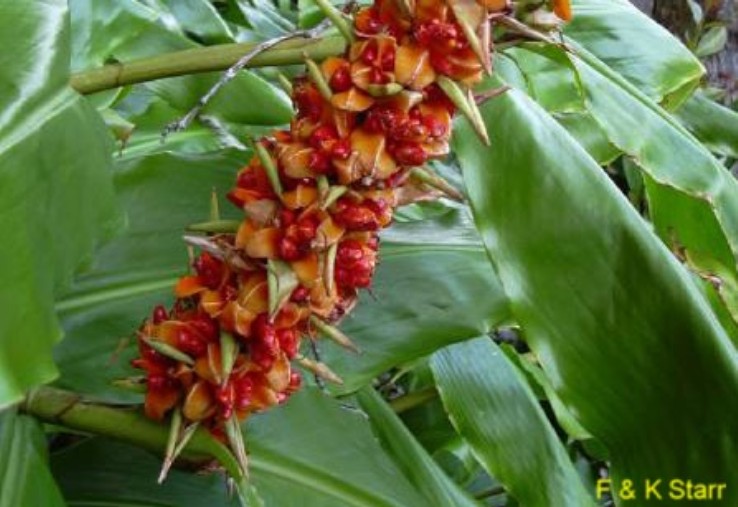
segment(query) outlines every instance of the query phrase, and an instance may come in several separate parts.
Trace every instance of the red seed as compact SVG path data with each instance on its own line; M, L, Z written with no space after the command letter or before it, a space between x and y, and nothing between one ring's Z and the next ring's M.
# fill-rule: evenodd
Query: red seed
M389 79L381 69L374 67L376 68L372 68L370 78L370 82L374 84L386 84L389 80Z
M254 386L254 382L251 376L247 375L234 381L235 400L235 404L239 409L244 410L248 408L251 402L251 397Z
M288 390L293 391L297 390L301 386L302 382L302 378L299 372L293 370L290 375L290 380L288 386Z
M374 213L369 209L363 206L344 201L342 204L337 206L337 212L333 217L336 222L348 229L358 231L367 231L376 230L380 227L378 221Z
M147 378L147 388L151 391L158 391L160 392L167 389L175 388L176 384L174 380L164 375L150 374Z
M287 356L290 359L294 358L297 353L298 339L298 333L293 329L282 329L277 331L277 338L280 348Z
M225 419L230 418L233 412L234 406L236 399L236 391L233 384L230 382L224 386L217 388L215 394L216 399L221 406L222 410L221 416Z
M329 81L329 86L334 92L339 93L347 91L352 87L352 81L350 73L348 66L340 67L334 72Z
M252 324L252 336L269 351L276 352L277 344L275 330L273 324L269 323L267 313L263 313L258 315Z
M395 140L408 140L423 141L428 135L428 131L419 118L410 118L396 125L392 130L390 135Z
M316 149L324 149L324 146L327 142L332 141L338 138L338 135L335 128L330 125L322 125L314 130L310 137L309 141L311 146Z
M157 305L154 309L152 313L152 321L155 325L167 320L169 318L167 310L161 305Z
M435 71L441 74L448 75L452 75L453 71L452 65L448 58L444 55L436 52L431 52L430 62Z
M437 84L432 84L423 89L427 104L435 104L444 106L452 116L455 112L456 108L453 103Z
M311 241L315 238L318 225L319 225L317 216L313 215L313 216L303 218L296 223L295 235L300 243L303 243Z
M300 248L295 240L289 237L283 237L280 242L278 248L280 257L284 260L289 262L298 260L301 256Z
M349 139L342 139L334 143L333 147L331 152L332 156L342 160L349 158L351 151L351 145Z
M378 49L376 43L369 42L366 46L360 57L363 62L368 65L372 65L377 59L378 55Z
M140 351L143 361L146 365L144 366L155 367L164 370L175 363L173 360L159 353L147 345L143 344L140 347Z
M300 303L306 302L310 294L310 290L304 286L300 285L292 293L290 298L291 302Z
M382 26L377 11L372 7L366 8L358 12L355 18L355 25L358 32L369 34L376 34L381 30Z
M350 272L346 269L341 268L336 266L334 275L335 281L337 285L345 287L350 287L351 283Z
M284 229L294 223L295 219L295 212L291 210L286 208L282 208L279 213L280 224Z
M373 236L367 241L366 245L371 249L375 251L378 250L380 240L378 236Z
M328 155L321 151L313 150L310 155L308 165L310 169L316 173L321 174L327 174L331 169L331 163L330 159Z
M447 134L448 130L447 125L443 122L435 117L431 116L425 116L422 121L428 132L430 136L436 138L441 137Z
M218 338L219 334L218 323L205 314L198 316L195 320L190 321L189 324L205 341L213 341Z
M193 264L198 276L204 285L211 289L216 289L220 284L222 280L223 270L223 263L207 252L203 252L195 261Z
M362 245L358 240L345 240L340 243L337 251L336 264L345 267L349 267L354 263L364 257L364 253Z
M387 51L382 55L381 64L382 70L386 72L393 72L395 64L395 51Z
M402 115L398 110L387 107L378 106L370 110L366 117L364 128L372 132L387 132L392 131L398 128L402 121Z
M237 178L236 185L241 188L248 189L252 189L258 187L258 177L257 179L254 169L248 168L240 173Z
M427 161L428 157L424 149L418 143L402 143L395 148L394 155L397 161L398 162L403 165L414 166L419 166L423 164Z
M180 327L176 334L176 343L178 349L187 354L195 357L199 357L205 354L207 350L207 344L197 333L188 327Z
M275 354L271 351L269 347L257 342L258 343L252 343L250 347L250 357L253 363L254 363L260 368L264 370L270 370L276 359Z

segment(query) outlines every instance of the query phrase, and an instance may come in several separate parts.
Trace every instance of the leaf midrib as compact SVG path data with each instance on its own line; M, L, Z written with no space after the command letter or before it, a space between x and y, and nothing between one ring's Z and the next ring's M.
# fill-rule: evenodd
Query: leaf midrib
M293 482L341 501L347 506L360 507L379 507L383 506L398 507L393 503L389 503L386 499L376 496L372 492L355 487L352 483L344 481L321 472L316 468L310 467L305 464L267 453L261 452L258 456L250 455L250 468Z

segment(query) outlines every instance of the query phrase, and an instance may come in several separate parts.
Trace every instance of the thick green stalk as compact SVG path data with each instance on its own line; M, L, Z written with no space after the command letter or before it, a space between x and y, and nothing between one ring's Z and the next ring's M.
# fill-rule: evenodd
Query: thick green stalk
M258 43L234 43L189 49L126 62L117 63L73 74L70 80L70 86L82 94L88 94L125 85L165 78L190 74L224 70L232 66L243 56L258 46ZM278 66L304 63L306 54L311 59L321 61L329 56L341 54L345 48L345 41L340 35L313 40L305 39L287 40L254 57L249 63L248 67Z
M142 415L139 408L118 408L86 401L78 394L50 387L41 387L30 392L21 406L21 410L46 422L56 424L80 431L111 437L164 455L170 426L152 421ZM235 458L225 446L211 437L206 430L198 430L188 444L182 455L186 459L196 462L216 458L230 475L237 478L242 474Z

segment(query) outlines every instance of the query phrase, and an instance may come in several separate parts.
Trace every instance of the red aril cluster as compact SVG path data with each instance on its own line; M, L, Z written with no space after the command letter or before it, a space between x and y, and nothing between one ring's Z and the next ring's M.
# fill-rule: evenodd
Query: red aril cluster
M318 66L309 61L311 71L293 82L293 100L297 112L289 127L256 142L254 158L240 171L228 199L245 213L237 232L212 236L214 248L199 255L193 263L194 273L181 278L175 289L176 301L171 312L157 306L138 332L140 356L132 362L147 373L146 415L158 420L177 406L189 423L197 421L222 436L226 422L234 416L242 420L250 414L281 403L300 386L300 375L292 366L304 337L313 338L347 313L355 304L358 291L370 287L378 259L379 232L390 224L397 205L439 194L413 177L415 169L448 153L452 119L458 103L445 94L442 78L468 86L477 83L488 66L489 12L508 9L507 1L457 2L453 0L375 0L373 5L360 9L355 16L356 39L341 57L329 57Z

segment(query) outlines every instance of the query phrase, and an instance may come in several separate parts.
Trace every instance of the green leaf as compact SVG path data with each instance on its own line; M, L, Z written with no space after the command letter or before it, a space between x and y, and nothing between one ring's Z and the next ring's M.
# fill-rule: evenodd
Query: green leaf
M672 117L591 55L581 52L583 60L573 59L587 91L588 108L614 144L634 160L647 176L646 189L650 206L650 215L658 233L669 247L681 256L697 273L720 280L719 289L724 304L738 323L738 181L693 137Z
M659 102L670 98L675 105L687 98L697 85L704 72L702 65L686 47L665 29L640 11L629 0L573 0L574 19L565 26L564 33L586 48L629 81L646 95Z
M50 472L47 466L47 452L43 429L37 421L31 417L18 414L14 408L0 412L0 490L2 494L0 504L5 507L18 506L30 506L61 507L65 504Z
M112 60L123 61L155 55L167 52L197 47L200 45L184 35L184 29L172 14L167 15L168 9L145 7L132 0L71 0L72 24L75 41L73 57L74 67L78 69L99 66ZM252 125L276 125L288 122L292 115L292 111L289 100L283 92L260 77L254 72L243 72L222 88L203 112L207 114L214 114L227 121ZM140 85L151 90L178 112L166 121L171 121L189 111L220 77L221 73L206 73L159 80ZM152 21L160 16L164 19L159 24ZM107 25L105 30L97 29L102 24ZM177 8L185 10L185 4ZM164 129L165 122L158 129Z
M616 487L626 478L642 485L644 478L681 478L728 485L724 499L714 505L734 505L738 499L738 484L735 479L738 405L724 402L738 396L738 366L735 349L683 267L679 265L593 160L542 110L522 94L512 91L484 105L483 113L494 147L486 149L474 140L470 127L464 124L454 136L478 227L511 303L512 311L563 403L577 419L609 452ZM665 506L680 503L664 499Z
M676 118L712 152L738 159L738 113L713 101L703 91L698 91L675 112Z
M447 347L433 354L430 363L441 398L455 427L471 446L474 453L490 474L500 480L512 496L525 506L575 505L580 506L594 505L593 499L588 495L564 449L525 379L491 339L484 337Z
M586 440L591 439L591 435L584 429L564 405L551 385L551 381L537 363L534 363L535 359L529 354L523 356L519 354L509 345L502 345L500 348L507 357L510 362L522 373L526 375L530 386L533 391L540 399L544 399L549 402L556 417L556 420L563 430L572 438L578 440ZM540 395L537 393L543 391Z
M548 44L528 43L522 48L512 48L504 51L497 60L495 68L499 76L511 85L527 94L553 115L556 120L574 136L587 152L601 164L606 165L622 154L609 140L606 134L586 108L584 93L575 68L562 48Z
M583 90L579 84L570 82L574 71L573 66L566 53L556 46L536 44L530 44L525 46L528 50L521 48L512 48L505 50L504 54L514 62L525 79L527 94L548 111L552 113L582 113L586 112Z
M705 58L720 52L725 48L728 38L728 31L725 25L710 27L701 37L695 51L695 55L700 58Z
M601 165L606 165L612 162L623 153L610 142L604 130L592 115L588 112L584 113L561 114L554 117L577 141L588 153L595 160Z
M72 61L71 66L73 71L81 71L91 67L100 66L110 61L119 50L130 40L140 36L150 25L154 24L159 14L154 10L134 0L107 1L77 0L69 0L72 40L71 53Z
M377 507L390 505L400 507L423 506L428 504L403 476L375 439L365 415L356 409L347 408L314 389L304 389L289 400L286 405L250 419L245 433L250 455L253 480L267 505L284 506L342 507L355 506Z
M62 371L61 386L117 401L137 401L140 396L113 389L109 382L132 373L126 365L134 352L131 344L116 356L121 340L133 332L155 304L171 302L175 279L186 272L187 256L181 237L184 227L207 219L210 190L214 187L220 196L230 189L237 171L247 161L243 153L227 152L217 156L180 156L164 154L120 162L115 177L121 205L128 211L129 228L127 233L101 249L89 270L77 279L74 291L57 305L70 338L56 349L56 358ZM355 312L346 319L341 329L363 350L361 355L350 354L327 340L321 342L326 361L345 380L344 391L355 391L386 369L423 356L451 342L469 338L489 331L509 316L506 300L494 275L489 271L486 256L464 208L456 208L432 221L397 225L385 234L373 294L364 293ZM239 211L230 205L221 207L227 218L239 218Z
M183 111L177 110L155 95L152 91L145 87L137 87L115 106L117 111L135 126L131 136L119 152L118 160L165 152L174 152L184 154L210 153L227 148L245 149L243 145L239 142L234 143L232 138L225 138L216 134L212 129L208 128L197 122L184 131L170 133L163 142L162 131L165 125L181 117Z
M168 8L185 31L206 43L210 44L234 42L234 35L223 18L221 18L212 3L207 0L158 0Z
M423 495L426 499L428 506L452 506L463 507L479 506L476 502L447 476L415 438L389 406L373 388L365 387L357 393L357 399L370 418L372 426L379 437L383 445L392 456L399 467L413 484Z
M509 318L507 303L482 251L476 246L454 244L445 227L438 227L430 242L419 238L415 244L401 244L385 242L380 252L381 263L377 272L372 292L374 296L362 294L355 312L340 327L351 338L362 352L360 356L347 354L334 344L325 348L325 361L345 380L340 392L351 392L370 382L372 378L390 368L424 356L448 344L489 332ZM404 237L405 242L412 241L413 237L409 235Z
M55 295L64 290L74 271L102 237L108 236L119 223L113 203L113 190L109 173L111 145L102 119L68 87L69 39L65 1L51 0L33 5L13 3L0 6L0 40L6 49L0 59L5 77L0 89L5 105L0 116L0 231L4 247L0 253L3 280L0 295L0 408L18 400L28 388L53 379L58 374L51 358L52 345L62 336L52 305Z
M161 459L149 452L131 445L96 436L51 455L51 469L62 491L66 504L71 507L121 505L128 507L180 507L185 505L189 507L234 506L240 505L235 496L229 498L223 477L218 474L195 474L173 468L164 483L160 485L155 481L161 466Z

